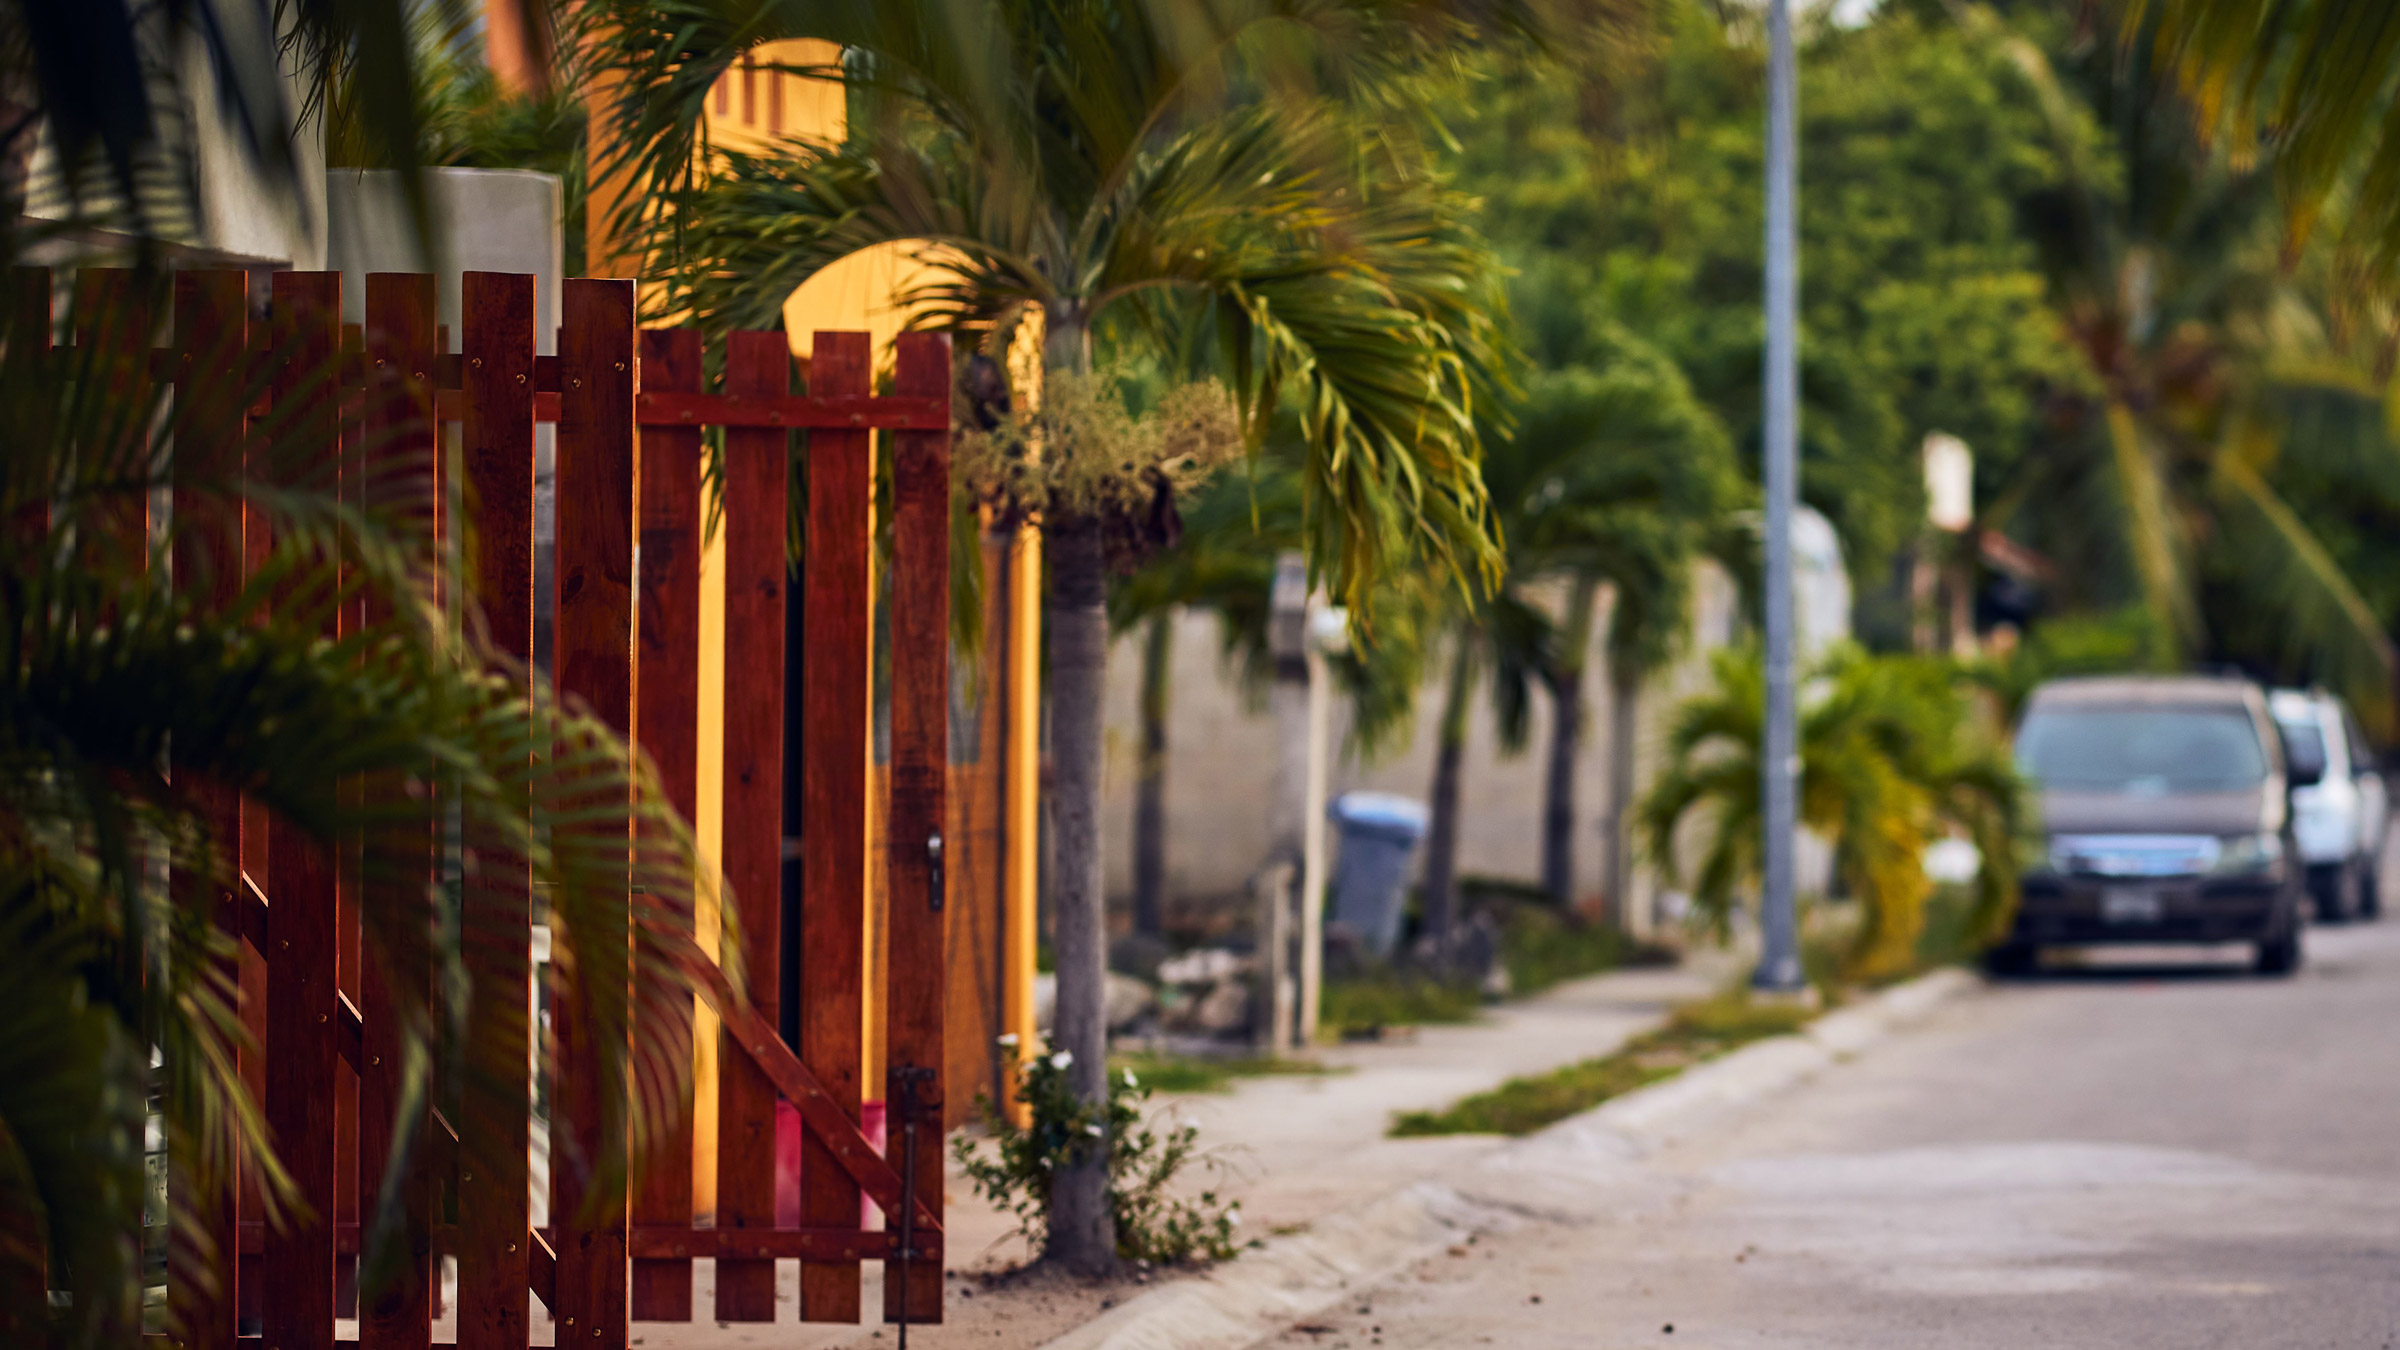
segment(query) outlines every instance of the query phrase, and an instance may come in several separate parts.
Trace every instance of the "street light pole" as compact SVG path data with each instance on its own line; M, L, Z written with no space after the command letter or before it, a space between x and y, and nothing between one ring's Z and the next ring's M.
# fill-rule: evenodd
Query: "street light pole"
M1766 347L1764 385L1763 475L1766 499L1765 580L1765 711L1761 762L1763 821L1762 955L1752 985L1761 991L1796 992L1803 984L1797 946L1794 882L1798 757L1793 653L1795 644L1792 521L1796 496L1797 421L1796 72L1790 0L1770 0L1768 14L1769 55L1765 267Z

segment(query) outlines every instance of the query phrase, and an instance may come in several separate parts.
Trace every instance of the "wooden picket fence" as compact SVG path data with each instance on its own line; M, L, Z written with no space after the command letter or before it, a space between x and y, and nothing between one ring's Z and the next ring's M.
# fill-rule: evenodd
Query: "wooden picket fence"
M415 1248L348 1308L340 1275L360 1250L360 1196L373 1197L392 1151L400 1056L379 962L361 960L358 915L325 851L229 798L214 802L218 838L239 840L240 888L221 897L220 922L246 944L238 979L264 1054L246 1068L307 1212L282 1228L248 1220L238 1194L215 1205L213 1238L170 1264L170 1305L196 1348L417 1350L433 1343L443 1255L457 1258L457 1345L524 1350L532 1330L528 1291L550 1310L558 1346L626 1347L630 1320L773 1322L776 1260L797 1258L803 1321L859 1321L862 1261L883 1261L885 1319L926 1324L941 1319L945 873L942 856L949 704L949 339L931 334L900 338L893 394L876 397L867 334L817 333L806 395L794 394L782 332L732 333L710 393L697 332L637 329L632 281L565 280L556 356L537 356L533 277L465 273L458 353L437 326L434 278L410 273L367 277L363 329L344 336L339 273L277 272L260 322L243 272L177 275L166 346L129 365L177 392L177 464L235 465L257 408L223 396L275 360L278 438L311 437L326 459L385 452L434 462L442 423L458 420L480 609L497 643L533 671L535 424L556 422L553 679L650 753L672 805L690 819L698 799L703 429L722 428L726 604L722 868L737 914L749 999L715 988L722 1024L714 1226L694 1224L689 1120L622 1206L586 1205L606 1142L593 1074L567 999L555 1003L548 1226L529 1221L531 1102L491 1154L514 1164L464 1175L455 1135L429 1121L430 1183L407 1196ZM879 858L868 857L873 432L892 432L888 794ZM479 1002L526 1007L535 968L530 879L504 897L524 943L469 945ZM791 431L806 430L800 708L785 705ZM873 992L882 993L887 1138L920 1137L910 1171L862 1133L862 1024ZM253 527L177 545L219 552L187 570L229 597L265 552ZM797 1224L777 1223L777 1103L804 1122ZM867 990L863 959L870 866L890 898L885 987ZM478 1028L477 1051L501 1077L531 1057L531 1017ZM150 315L78 327L84 343L151 343ZM783 868L801 834L799 933L783 933ZM439 517L448 491L435 475L399 506ZM694 1309L694 1258L715 1260L715 1307ZM49 313L49 277L21 274L16 303ZM130 279L84 273L86 295L131 297ZM799 783L785 783L786 717L799 718ZM795 1017L778 1005L789 973L800 995ZM337 1318L354 1315L358 1339L337 1339ZM304 374L340 367L339 384ZM885 1219L869 1227L861 1194Z

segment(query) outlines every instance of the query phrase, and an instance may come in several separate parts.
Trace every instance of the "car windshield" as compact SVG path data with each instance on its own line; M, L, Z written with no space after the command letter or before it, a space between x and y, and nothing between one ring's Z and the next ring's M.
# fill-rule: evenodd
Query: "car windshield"
M2320 726L2312 716L2306 720L2279 720L2278 725L2283 738L2288 766L2295 777L2312 779L2322 777L2328 765L2327 743Z
M2177 793L2237 790L2255 785L2266 774L2267 762L2251 717L2236 708L2072 707L2037 710L2029 714L2017 737L2016 754L2020 769L2041 788L2136 793Z

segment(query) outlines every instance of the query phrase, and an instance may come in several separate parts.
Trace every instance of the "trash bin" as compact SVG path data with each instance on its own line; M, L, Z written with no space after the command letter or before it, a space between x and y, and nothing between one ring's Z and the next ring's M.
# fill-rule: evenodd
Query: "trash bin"
M1389 957L1399 937L1403 887L1413 855L1427 828L1428 810L1421 802L1389 793L1351 792L1333 801L1327 813L1340 832L1340 854L1335 876L1331 921L1354 933L1364 948L1378 958Z

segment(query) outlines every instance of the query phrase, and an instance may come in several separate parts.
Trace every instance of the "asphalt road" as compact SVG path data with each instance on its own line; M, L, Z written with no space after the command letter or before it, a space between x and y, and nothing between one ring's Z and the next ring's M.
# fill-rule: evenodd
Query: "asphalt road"
M1610 1198L1567 1217L1533 1217L1434 1261L1275 1341L1281 1347L1817 1347L2345 1348L2400 1347L2400 917L2376 925L2311 930L2305 971L2287 981L2255 978L2237 958L2169 950L2126 954L1961 996L1915 1028L1710 1134L1633 1163L1600 1190Z

